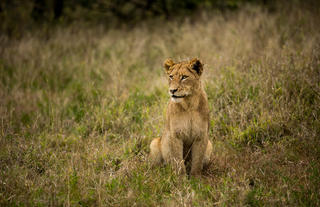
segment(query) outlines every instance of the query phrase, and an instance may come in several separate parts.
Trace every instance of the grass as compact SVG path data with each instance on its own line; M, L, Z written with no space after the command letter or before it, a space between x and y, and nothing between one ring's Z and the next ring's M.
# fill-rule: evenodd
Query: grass
M269 13L258 7L245 7L239 11L221 14L203 15L195 22L191 21L148 24L129 30L123 29L105 31L101 28L81 29L74 27L56 29L46 38L38 34L26 34L20 41L1 36L0 65L0 206L320 206L319 176L320 162L320 46L319 15L302 8L291 8ZM148 163L149 144L153 138L161 135L165 110L168 99L166 81L161 64L168 57L173 57L176 61L198 56L205 64L205 73L203 80L208 96L211 110L211 122L210 139L213 143L213 154L211 165L204 170L202 178L192 179L176 176L169 167L151 168Z

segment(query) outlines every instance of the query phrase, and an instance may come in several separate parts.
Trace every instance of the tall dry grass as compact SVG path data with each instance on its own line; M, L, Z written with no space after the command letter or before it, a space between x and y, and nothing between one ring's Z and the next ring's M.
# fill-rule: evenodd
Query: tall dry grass
M241 11L199 15L199 20L188 19L183 22L160 22L141 25L133 29L105 30L101 28L88 29L73 27L54 30L49 38L38 34L27 34L20 40L11 40L1 35L0 66L0 115L1 119L0 162L0 204L6 206L212 206L320 206L319 182L320 156L319 140L320 128L319 111L320 84L320 51L319 14L300 8L292 8L270 13L259 7L244 7ZM204 170L202 179L190 179L178 177L167 167L151 169L147 162L148 146L152 138L161 135L165 108L168 100L166 82L161 64L168 56L178 61L197 56L205 63L205 73L203 80L209 99L211 110L211 125L210 138L214 146L212 164Z

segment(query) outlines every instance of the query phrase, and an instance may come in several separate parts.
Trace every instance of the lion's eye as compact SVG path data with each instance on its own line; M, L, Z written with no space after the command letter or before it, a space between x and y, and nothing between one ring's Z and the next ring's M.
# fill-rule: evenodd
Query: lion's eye
M171 81L173 79L173 75L171 75L169 77Z
M188 78L188 76L183 75L181 79L182 80L184 80Z

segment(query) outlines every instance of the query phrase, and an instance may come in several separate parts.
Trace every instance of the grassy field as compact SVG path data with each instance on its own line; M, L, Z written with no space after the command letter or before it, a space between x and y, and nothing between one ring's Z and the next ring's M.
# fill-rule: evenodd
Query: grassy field
M14 40L0 35L0 206L320 206L320 15L300 8L291 8L269 13L258 7L245 7L237 12L216 13L209 15L201 14L198 20L175 21L170 23L154 22L143 24L133 29L105 30L101 28L82 28L78 27L58 28L47 34L26 34L21 40ZM203 81L209 99L211 121L210 138L213 144L212 162L204 171L201 179L190 179L175 175L168 166L151 168L148 162L149 145L152 139L161 135L164 122L164 114L168 100L167 83L161 64L168 56L177 61L198 56L205 64Z

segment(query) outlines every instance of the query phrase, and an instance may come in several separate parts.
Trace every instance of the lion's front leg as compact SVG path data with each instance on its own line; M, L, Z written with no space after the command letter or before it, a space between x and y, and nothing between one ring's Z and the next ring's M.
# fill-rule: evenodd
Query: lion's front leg
M194 176L200 175L203 167L203 162L205 155L206 150L208 142L208 141L209 140L201 138L203 139L196 139L193 144L192 147L191 151L192 153L192 157L191 170L190 174Z
M177 174L184 174L186 173L186 169L183 158L183 144L182 140L175 138L174 138L171 137L163 141L162 149L164 153L163 154L165 161L171 164L171 165Z

